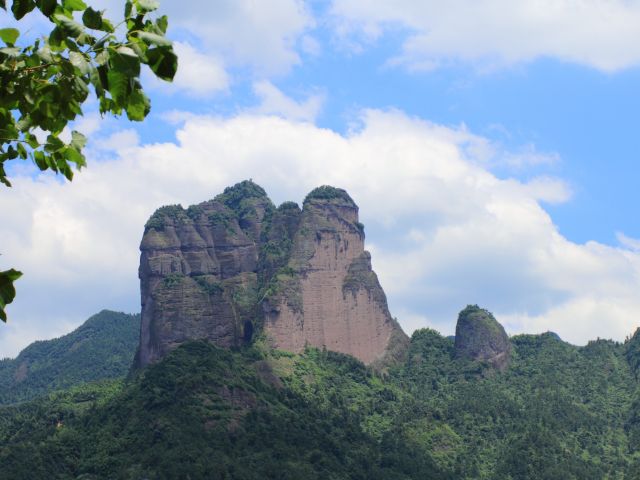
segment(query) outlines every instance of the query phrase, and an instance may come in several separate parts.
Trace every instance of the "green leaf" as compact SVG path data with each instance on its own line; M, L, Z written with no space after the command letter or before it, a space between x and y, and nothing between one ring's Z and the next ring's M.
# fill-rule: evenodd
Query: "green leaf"
M53 152L58 151L64 148L65 144L56 135L50 134L47 138L45 146L45 150L48 152Z
M53 58L51 50L49 47L45 45L44 47L39 50L38 49L38 54L43 61L47 63L51 63L53 62Z
M90 82L93 86L95 90L96 96L99 98L104 95L104 89L97 68L92 68L90 71Z
M6 178L6 174L4 169L3 166L4 159L0 159L0 183L4 184L7 188L12 186L9 180Z
M87 140L86 136L79 132L74 130L73 132L72 130L72 139L70 145L75 149L79 151L86 145Z
M162 47L147 50L148 65L157 77L167 81L172 81L177 70L178 62L177 56L173 52L172 48Z
M36 136L31 133L26 133L25 135L25 139L26 141L32 149L36 149L39 145L39 143Z
M28 130L32 125L32 120L30 116L28 115L24 115L16 124L16 128L21 131L24 132Z
M109 53L105 50L103 50L95 56L94 61L95 61L97 65L103 65L107 62L109 58Z
M78 150L74 148L68 148L64 151L67 161L68 161L76 164L78 168L86 166L85 156Z
M151 12L155 10L159 7L159 2L156 0L134 0L134 2L136 9L139 13L144 13Z
M62 28L67 35L73 38L76 38L82 34L85 28L80 24L62 14L55 14L53 17L58 25Z
M0 272L0 318L4 323L8 320L4 309L6 305L11 303L14 300L16 292L13 283L22 276L22 273L13 269Z
M48 167L46 159L46 156L44 152L40 150L37 150L33 152L33 159L39 169L43 171L47 169Z
M16 47L2 47L4 48L0 48L0 52L10 57L15 57L19 56L20 52L20 49Z
M163 15L156 20L156 24L159 29L164 33L166 33L168 25L168 19L166 15Z
M109 59L111 68L129 77L137 77L140 73L140 60L135 51L128 47L121 46L116 49L109 47Z
M20 33L17 29L13 28L4 28L0 30L0 37L7 45L12 46L14 45Z
M19 20L25 16L28 13L34 9L36 5L34 0L14 0L11 9L16 19Z
M159 46L171 46L172 42L164 36L148 32L143 31L138 34L139 38L146 42L147 44Z
M79 69L82 75L89 73L90 66L82 53L78 52L69 52L69 58L70 62L77 68Z
M127 116L131 121L142 121L150 111L150 101L141 89L135 89L129 97L126 108Z
M131 37L131 47L135 52L140 59L142 63L147 63L148 61L146 56L146 52L148 48L144 41L139 38Z
M63 0L63 6L66 10L77 11L81 11L87 9L87 5L81 0Z
M0 0L0 8L4 9L5 11L6 9L6 1L4 0Z
M108 89L117 105L123 106L126 99L129 93L129 77L121 72L116 70L110 69L107 74L108 80Z
M23 144L21 143L17 143L16 148L21 159L27 159L28 156L27 151Z
M102 17L101 13L95 10L90 7L88 7L84 12L82 16L82 20L85 26L89 28L97 30L101 29L103 24Z
M112 33L115 29L112 23L108 19L104 18L102 20L102 27L99 29L105 32Z
M125 3L124 14L124 18L127 19L130 17L132 9L132 2L129 0L127 0Z
M54 47L54 50L58 50L62 49L62 46L65 39L65 34L62 27L56 26L51 32L49 36L48 42L50 47ZM51 49L48 50L51 51ZM49 47L44 47L47 48Z
M37 3L38 8L39 8L44 15L48 17L52 14L53 14L57 5L57 1L55 0L38 0Z

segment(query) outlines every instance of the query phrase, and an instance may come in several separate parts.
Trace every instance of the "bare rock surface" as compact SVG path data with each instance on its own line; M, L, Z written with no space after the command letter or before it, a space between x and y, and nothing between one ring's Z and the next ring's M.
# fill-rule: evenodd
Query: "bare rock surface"
M141 246L140 276L142 304L141 335L136 364L140 367L156 361L186 340L207 339L220 346L230 347L249 342L258 331L262 331L275 348L296 352L302 351L307 345L350 354L368 364L392 361L404 353L408 340L388 310L385 295L371 266L370 254L364 250L364 227L358 222L358 207L344 190L326 186L315 189L307 196L301 209L294 202L285 202L276 209L261 187L250 181L245 181L227 189L213 200L183 209L180 205L159 208L146 224Z
M507 368L511 357L511 343L507 334L502 326L489 311L481 308L476 305L468 305L459 315L456 327L455 344L455 352L457 356L487 363L498 370L503 370Z

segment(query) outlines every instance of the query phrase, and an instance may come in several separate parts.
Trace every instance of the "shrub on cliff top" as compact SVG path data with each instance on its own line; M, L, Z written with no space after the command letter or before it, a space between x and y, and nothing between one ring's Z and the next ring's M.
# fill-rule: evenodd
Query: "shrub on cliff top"
M344 189L333 187L328 185L324 185L314 189L305 197L304 201L305 205L309 200L342 200L348 203L355 205L354 201Z
M261 199L268 199L266 192L263 188L255 183L251 180L245 180L225 189L222 194L215 197L216 200L222 203L234 211L238 211L241 206L243 200L254 198Z

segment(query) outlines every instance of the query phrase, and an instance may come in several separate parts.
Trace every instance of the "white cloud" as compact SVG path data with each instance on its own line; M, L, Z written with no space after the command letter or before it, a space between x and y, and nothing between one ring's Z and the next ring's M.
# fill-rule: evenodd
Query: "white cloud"
M172 94L178 91L182 91L193 97L208 97L213 94L226 91L229 86L230 80L222 62L215 54L206 55L198 51L187 42L174 42L174 48L179 60L179 67L173 82L169 84L157 79L152 75L148 75L144 80L156 88L160 88L166 94Z
M137 147L140 141L137 131L133 129L123 129L115 132L105 138L96 138L94 142L94 148L110 152L114 151L121 152Z
M268 76L284 74L301 62L299 51L315 56L320 50L320 44L308 34L315 26L315 21L302 0L274 0L267 2L258 2L251 0L183 0L181 1L162 1L158 14L167 14L169 21L168 37L175 40L175 47L179 60L179 69L171 88L167 88L161 81L155 81L149 73L144 83L168 92L184 91L193 96L202 97L226 90L231 82L229 69L247 67L258 76ZM122 2L118 0L92 0L93 7L105 10L108 18L117 20L122 18Z
M563 237L538 202L566 200L569 191L559 179L541 178L525 183L512 179L499 179L483 166L491 154L502 155L501 149L462 128L449 128L412 118L400 112L362 111L361 127L344 135L306 123L278 117L243 114L231 119L183 116L176 142L137 146L135 137L113 160L94 161L70 183L62 184L50 176L14 175L14 188L0 190L0 236L3 240L1 267L15 266L25 272L16 302L8 308L14 326L30 333L40 328L42 338L60 334L55 324L61 317L74 325L104 307L136 311L139 307L137 271L139 243L146 218L160 205L179 203L187 205L212 198L226 186L250 177L265 187L275 202L302 200L311 188L327 183L346 188L360 205L374 264L389 298L391 310L408 330L426 324L451 334L458 311L468 303L477 303L495 312L511 333L553 330L569 341L580 343L596 336L622 338L633 331L640 316L640 253L626 248L615 248L597 243L575 244ZM32 334L0 329L0 356L14 354Z
M161 9L170 17L170 27L197 37L203 51L214 52L225 57L231 63L251 66L262 72L271 74L285 72L301 61L297 51L299 41L309 29L313 27L314 21L300 0L275 0L267 2L256 2L252 0L220 0L213 2L206 0L185 0L180 2L164 2Z
M260 104L252 110L253 112L271 115L278 115L291 120L297 120L313 122L320 112L324 101L324 95L320 94L309 95L305 101L297 101L287 96L269 81L255 82L253 88L255 93L260 99Z
M433 0L400 0L393 2L378 0L363 2L356 0L334 0L332 8L337 33L347 44L372 42L389 30L396 31L400 29L408 32L400 54L390 62L403 65L413 70L428 70L456 62L472 62L483 69L529 61L542 57L551 57L610 72L640 64L640 46L636 40L640 35L640 4L623 0L602 0L584 1L562 0L480 0L476 1L454 0L444 2Z
M628 236L621 232L617 232L616 237L621 245L626 248L633 251L640 251L640 239L633 238Z

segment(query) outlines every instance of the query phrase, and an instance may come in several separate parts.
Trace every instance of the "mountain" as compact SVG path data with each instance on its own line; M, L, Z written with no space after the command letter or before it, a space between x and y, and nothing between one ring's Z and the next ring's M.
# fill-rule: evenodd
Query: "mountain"
M120 378L105 379L106 352L113 352L117 328L98 329L112 321L130 327L140 319L104 311L68 337L32 345L15 360L6 361L1 371L11 393L22 385L37 385L41 391L76 384L30 401L0 407L0 471L3 478L20 479L278 479L591 480L640 478L640 329L624 343L598 339L581 348L564 342L555 333L509 336L490 311L472 304L459 313L455 337L444 337L432 329L417 330L408 340L388 311L386 299L363 246L364 234L355 203L344 190L325 186L311 191L301 207L289 201L276 208L258 185L243 181L207 202L184 209L179 206L162 207L148 220L141 245L140 271L142 302L139 344L134 369L123 379L128 362L120 363ZM103 378L100 382L81 383L92 378Z
M250 181L244 181L226 189L214 199L184 209L180 206L168 206L158 209L147 222L141 244L140 276L142 304L142 320L137 365L143 366L156 362L177 346L189 340L206 339L219 346L228 347L250 344L255 334L264 334L274 348L300 353L308 345L352 355L368 364L386 365L402 358L408 339L389 312L385 295L371 266L370 255L364 249L364 228L358 219L358 207L345 190L327 186L319 187L308 194L301 209L294 202L286 202L276 208L261 187Z
M104 310L90 318L73 332L53 340L35 342L26 348L14 359L5 359L0 361L0 404L5 404L28 400L51 391L97 380L122 377L129 371L138 341L140 316Z
M272 349L264 338L235 349L220 348L207 341L186 341L157 362L138 372L131 380L82 386L17 406L0 408L0 462L4 477L14 479L192 478L265 479L340 479L583 480L640 478L640 398L635 370L639 363L640 337L638 333L623 344L599 339L581 348L563 342L552 334L512 336L510 362L502 371L489 360L477 360L458 352L454 341L426 328L412 334L405 361L382 373L347 355L310 347L298 354Z

